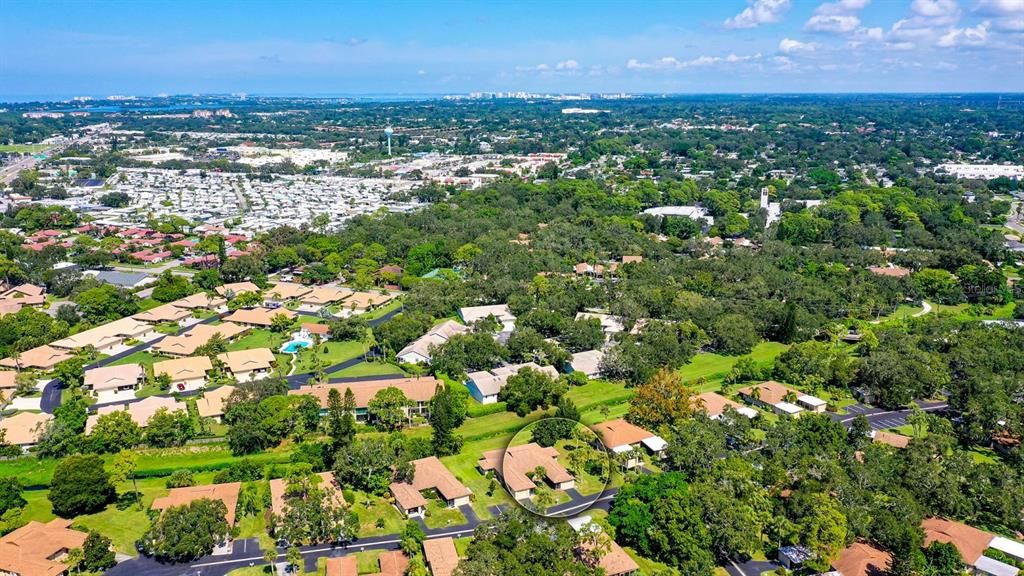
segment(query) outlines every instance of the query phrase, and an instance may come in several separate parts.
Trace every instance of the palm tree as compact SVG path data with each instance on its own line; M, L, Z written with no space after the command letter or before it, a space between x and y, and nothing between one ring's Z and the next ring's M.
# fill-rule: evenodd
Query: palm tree
M271 570L271 574L276 574L276 566L275 564L277 556L277 551L272 546L264 551L263 557L264 559L270 567Z

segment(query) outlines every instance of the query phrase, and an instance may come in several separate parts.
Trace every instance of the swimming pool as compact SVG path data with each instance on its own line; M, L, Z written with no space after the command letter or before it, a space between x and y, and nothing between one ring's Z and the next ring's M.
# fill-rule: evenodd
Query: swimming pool
M281 350L282 352L292 354L297 352L301 348L307 348L311 346L311 342L303 340L292 340L284 345Z

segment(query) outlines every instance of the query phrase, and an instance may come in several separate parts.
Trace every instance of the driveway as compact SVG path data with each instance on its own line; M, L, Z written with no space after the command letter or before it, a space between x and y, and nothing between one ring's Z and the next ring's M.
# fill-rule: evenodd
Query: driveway
M135 390L102 390L97 393L97 404L105 404L119 402L127 402L136 400L135 394Z

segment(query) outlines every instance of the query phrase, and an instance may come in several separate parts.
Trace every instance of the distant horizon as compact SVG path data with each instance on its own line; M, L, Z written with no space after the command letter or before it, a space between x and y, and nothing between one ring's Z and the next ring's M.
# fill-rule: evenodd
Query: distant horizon
M762 96L999 96L1003 95L1024 97L1024 91L957 91L953 90L917 91L821 91L791 92L782 91L766 92L739 91L735 92L647 92L609 90L605 91L539 91L510 89L512 90L474 90L459 92L356 92L339 93L319 92L293 93L245 93L244 97L238 92L181 93L151 94L124 92L101 95L84 93L52 94L0 94L0 104L59 104L119 101L109 99L113 97L123 97L143 99L180 98L235 98L241 101L252 98L273 99L364 99L403 98L411 100L453 97L467 97L471 94L526 93L541 97L554 97L580 95L596 96L622 94L635 97L658 98L709 96L753 97ZM90 100L76 102L75 98L89 98ZM598 99L593 101L616 101L613 99ZM515 97L503 97L510 100L522 99Z

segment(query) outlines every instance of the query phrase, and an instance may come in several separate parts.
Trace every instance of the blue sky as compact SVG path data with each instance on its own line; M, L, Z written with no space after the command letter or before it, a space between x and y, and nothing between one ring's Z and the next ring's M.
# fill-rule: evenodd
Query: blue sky
M688 2L539 2L312 2L98 1L5 1L0 21L0 92L5 95L77 95L237 92L272 94L447 93L518 90L559 92L592 91L669 92L1024 91L1024 0L695 0Z

